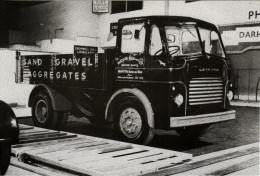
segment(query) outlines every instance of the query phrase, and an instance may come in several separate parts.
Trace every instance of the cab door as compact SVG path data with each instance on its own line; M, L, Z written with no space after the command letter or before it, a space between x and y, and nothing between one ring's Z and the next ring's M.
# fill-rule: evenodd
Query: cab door
M152 23L150 30L150 35L148 39L148 47L146 65L146 71L147 79L150 81L168 81L168 73L167 73L169 69L166 68L168 67L167 58L166 49L162 41L162 31L159 30L161 30L157 25L153 24Z
M119 35L118 40L118 54L116 55L115 62L115 80L118 82L126 82L137 81L139 82L144 80L144 68L146 45L147 28L144 22L138 22L136 23L132 23L123 25L119 30L121 29L118 34Z

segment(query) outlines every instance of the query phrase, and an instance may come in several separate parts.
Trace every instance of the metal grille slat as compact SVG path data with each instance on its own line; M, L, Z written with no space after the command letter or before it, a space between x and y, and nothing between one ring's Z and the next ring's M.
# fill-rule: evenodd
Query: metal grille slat
M222 97L212 97L214 98L210 97L212 98L204 98L194 99L190 99L190 102L195 102L202 101L215 100L222 100Z
M219 93L223 93L223 90L213 90L211 91L195 91L189 92L190 95L203 94L210 94Z
M223 95L221 94L207 94L203 95L190 95L189 98L195 98L208 97L214 97L218 96L219 97Z
M192 80L205 80L212 79L217 80L221 80L221 78L217 77L203 77L201 78L192 78Z
M199 88L190 88L190 91L197 90L221 90L224 88L220 87L201 87Z
M222 83L222 81L220 80L194 80L190 81L190 83Z
M205 77L207 78L194 78L190 81L189 88L189 104L192 105L210 104L217 103L222 103L223 101L223 80L222 82L221 78Z
M201 86L206 87L219 86L223 86L223 84L222 83L218 83L214 84L210 83L212 84L190 84L190 87L203 87Z
M208 102L202 102L190 103L190 105L195 105L208 104L218 103L222 103L222 101L210 101Z

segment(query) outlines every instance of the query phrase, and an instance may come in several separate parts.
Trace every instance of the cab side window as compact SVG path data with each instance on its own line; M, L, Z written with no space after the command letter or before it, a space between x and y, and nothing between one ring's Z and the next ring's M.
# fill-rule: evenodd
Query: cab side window
M145 40L146 29L145 28L144 23L139 23L141 24L137 24L125 25L122 30L121 50L122 53L142 53L144 52Z
M162 52L162 43L160 34L159 29L156 25L152 25L151 30L151 36L150 51L149 49L150 55L154 56L155 55L160 55Z

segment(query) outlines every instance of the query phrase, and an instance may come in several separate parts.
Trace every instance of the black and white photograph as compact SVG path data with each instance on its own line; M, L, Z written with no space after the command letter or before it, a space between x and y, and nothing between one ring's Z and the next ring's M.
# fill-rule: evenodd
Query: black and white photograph
M54 176L58 175L75 176L138 176L203 175L256 176L260 175L259 149L260 97L260 1L188 0L50 0L7 0L0 2L0 175L15 176Z

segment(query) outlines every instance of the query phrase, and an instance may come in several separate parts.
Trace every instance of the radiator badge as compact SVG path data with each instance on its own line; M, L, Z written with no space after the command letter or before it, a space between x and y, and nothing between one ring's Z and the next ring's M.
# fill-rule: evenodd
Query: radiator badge
M219 68L199 68L199 71L202 72L206 72L210 71L219 72Z

